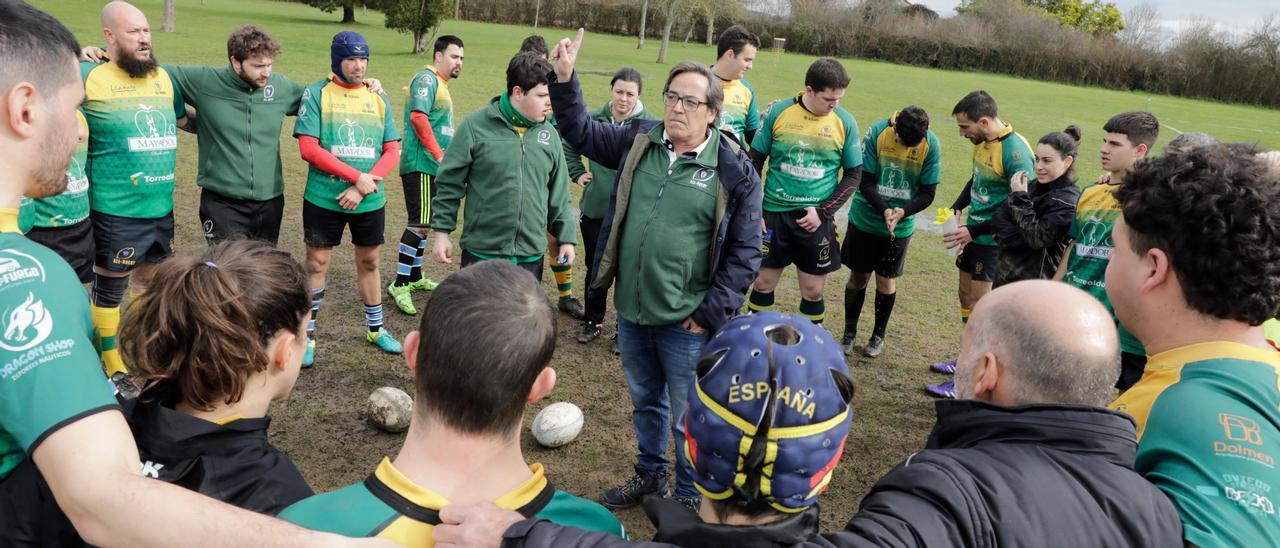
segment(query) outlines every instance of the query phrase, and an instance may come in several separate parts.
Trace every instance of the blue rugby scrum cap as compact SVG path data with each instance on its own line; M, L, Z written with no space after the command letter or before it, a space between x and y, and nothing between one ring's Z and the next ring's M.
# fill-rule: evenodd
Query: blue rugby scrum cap
M684 418L686 429L685 451L693 468L696 488L712 500L725 500L738 493L741 501L765 500L777 510L790 513L802 511L813 505L828 485L849 432L852 415L853 382L840 347L829 332L801 316L769 311L732 319L709 341L697 366L696 381L690 391L690 404Z

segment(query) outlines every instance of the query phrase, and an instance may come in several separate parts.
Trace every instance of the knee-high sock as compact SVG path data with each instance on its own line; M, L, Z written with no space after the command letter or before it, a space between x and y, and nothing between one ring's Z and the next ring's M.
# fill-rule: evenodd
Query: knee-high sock
M752 288L749 298L748 305L748 313L755 313L774 309L775 293L771 292L766 293Z
M556 264L556 260L553 256L551 259L551 270L555 278L560 298L570 297L572 295L573 279L573 268L571 264L565 265Z
M825 303L824 299L820 299L812 301L802 298L800 303L799 310L801 314L816 324L822 324L825 316Z
M310 289L311 297L311 301L310 318L307 325L307 335L309 339L315 340L316 321L319 310L324 298L326 286Z
M844 298L845 326L844 337L852 337L856 335L857 327L860 314L864 304L865 299L866 287L858 289L850 289L846 287Z
M376 332L383 328L383 305L380 303L375 305L364 304L364 311L369 332Z
M91 314L96 334L96 342L103 363L104 371L109 378L116 373L128 373L119 352L117 338L120 320L120 305L129 281L128 277L111 277L94 274L91 298Z
M416 267L420 273L422 244L425 239L412 230L406 227L399 242L398 252L396 285L402 286L418 280L413 274Z
M885 336L888 322L893 310L896 300L896 293L883 294L877 291L875 298L875 325L873 334L882 338Z

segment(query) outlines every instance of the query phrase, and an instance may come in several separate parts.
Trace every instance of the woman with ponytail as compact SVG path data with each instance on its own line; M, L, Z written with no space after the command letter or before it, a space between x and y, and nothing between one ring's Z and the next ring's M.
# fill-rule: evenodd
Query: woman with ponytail
M1011 181L1011 192L1008 199L993 219L994 231L1000 252L994 286L1026 279L1046 279L1052 277L1066 248L1070 243L1069 231L1080 191L1076 184L1074 165L1081 136L1080 129L1073 124L1062 131L1047 134L1040 139L1035 150L1035 180L1031 182L1025 172L1016 173Z
M298 376L306 344L305 328L311 306L304 269L289 254L259 241L233 240L211 246L200 258L175 257L158 265L148 291L129 308L120 336L122 355L143 386L141 397L125 404L143 465L144 474L194 490L236 506L272 515L313 493L289 459L267 441L269 403L289 395Z

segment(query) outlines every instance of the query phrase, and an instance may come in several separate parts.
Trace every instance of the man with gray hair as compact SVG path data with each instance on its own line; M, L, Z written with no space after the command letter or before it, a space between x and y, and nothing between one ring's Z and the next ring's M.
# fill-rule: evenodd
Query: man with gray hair
M554 73L549 76L552 104L563 140L593 162L618 171L608 209L601 223L593 286L605 290L616 281L614 300L618 316L621 359L633 406L633 420L640 453L633 478L603 494L602 501L610 509L636 506L646 494L665 494L668 474L667 431L672 431L676 448L676 498L694 510L700 499L684 449L684 427L680 420L686 407L695 364L708 337L739 310L761 261L761 182L735 135L717 130L724 97L720 81L708 66L682 61L671 70L662 92L665 109L662 121L640 121L620 127L590 119L573 67L584 35L580 28L575 40L562 39L553 52Z
M909 456L874 485L844 530L819 536L797 546L851 547L890 546L1180 546L1182 538L1178 515L1167 497L1133 470L1137 445L1134 419L1102 407L1112 398L1114 381L1120 369L1117 333L1110 313L1086 292L1064 284L1037 280L1013 283L995 290L978 302L963 334L956 381L959 400L936 400L937 422L923 450ZM501 536L504 546L620 546L623 541L600 534L561 529L544 522L522 521L519 515L483 507L445 507L440 516L446 525L435 530L435 540L470 546L496 546ZM753 546L773 545L768 537Z

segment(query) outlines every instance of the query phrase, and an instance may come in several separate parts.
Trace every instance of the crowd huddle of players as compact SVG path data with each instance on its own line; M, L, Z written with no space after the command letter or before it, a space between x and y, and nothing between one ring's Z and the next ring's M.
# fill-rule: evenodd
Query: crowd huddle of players
M106 50L80 46L60 22L20 1L0 0L0 163L0 308L0 528L6 545L345 544L366 536L412 545L611 545L629 542L612 510L644 505L663 542L683 546L1070 544L1093 545L1280 545L1280 520L1270 494L1280 483L1280 354L1270 329L1280 311L1280 156L1188 132L1156 152L1160 123L1146 110L1117 113L1101 129L1103 178L1081 186L1074 175L1083 130L1073 125L1029 142L1000 117L995 99L983 90L964 94L950 114L973 149L971 178L949 207L936 209L944 243L956 258L962 339L957 359L929 367L954 378L925 388L940 400L929 444L879 480L843 531L819 534L817 503L840 459L853 421L854 385L845 356L882 354L919 213L932 214L943 156L929 113L914 104L882 115L864 131L840 103L851 77L835 58L814 60L797 95L761 106L745 77L760 49L759 38L739 25L720 34L714 63L679 62L662 84L662 112L646 110L640 72L617 69L604 106L588 109L574 69L584 33L553 45L531 35L508 64L503 92L456 125L450 85L463 74L464 41L450 34L435 40L432 63L413 76L400 120L370 71L370 43L351 30L332 37L330 76L306 86L272 71L282 46L260 27L243 25L228 37L226 67L160 65L144 13L123 1L109 2L101 13ZM289 394L301 370L317 362L316 325L333 253L349 230L370 346L403 357L415 374L415 414L403 448L360 483L316 496L286 455L267 442L268 405ZM556 317L540 287L545 262L555 276L559 311L582 321L579 344L603 336L610 290L616 314L612 346L625 374L638 448L633 475L591 502L555 488L540 464L527 465L517 440L525 407L552 392ZM174 255L174 193L179 129L198 136L199 217L210 248L198 256ZM422 326L400 340L384 326L380 253L384 242L387 176L398 168L408 217L386 295ZM279 131L289 115L307 171L302 210L305 261L277 249L285 201ZM825 329L824 278L848 266L841 336ZM783 270L794 263L799 287L798 316L773 310ZM425 256L453 264L460 211L459 270L438 284L424 275ZM874 327L860 346L857 326L874 273ZM115 497L150 526L122 526L106 508ZM577 249L585 258L584 300L573 295ZM421 314L413 293L432 293ZM583 187L575 209L569 189Z

